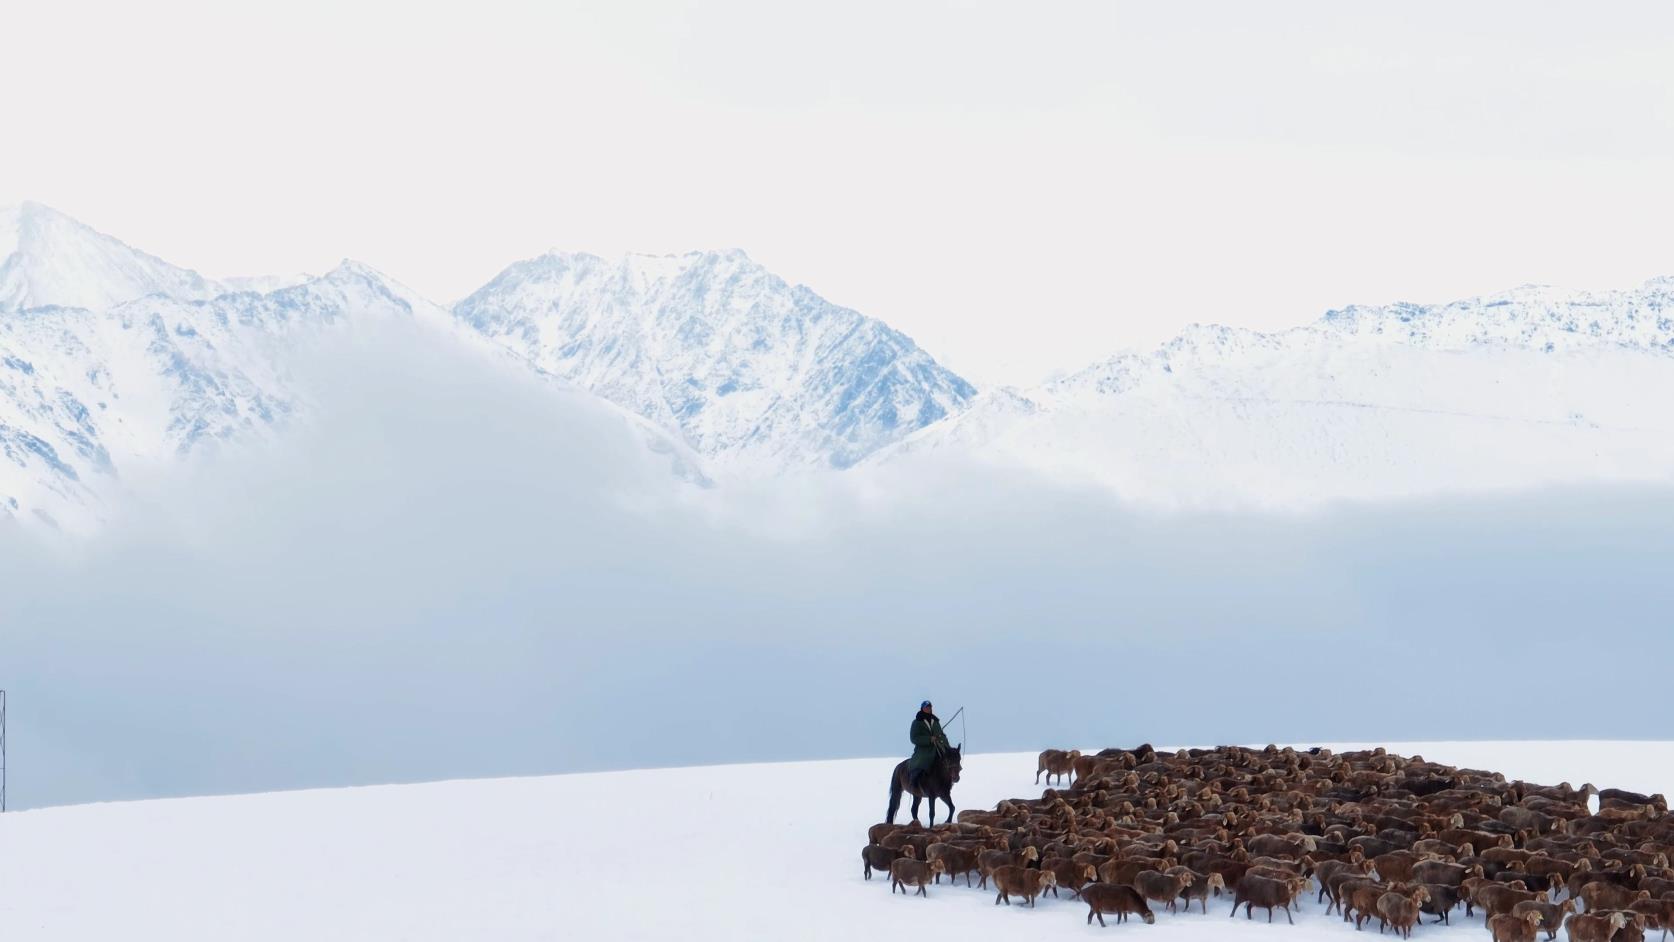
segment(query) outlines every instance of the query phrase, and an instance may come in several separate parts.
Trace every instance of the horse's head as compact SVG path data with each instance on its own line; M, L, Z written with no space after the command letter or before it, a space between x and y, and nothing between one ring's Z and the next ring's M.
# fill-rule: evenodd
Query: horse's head
M960 779L962 758L961 756L962 742L949 750L945 755L945 761L949 777L950 783L957 783Z

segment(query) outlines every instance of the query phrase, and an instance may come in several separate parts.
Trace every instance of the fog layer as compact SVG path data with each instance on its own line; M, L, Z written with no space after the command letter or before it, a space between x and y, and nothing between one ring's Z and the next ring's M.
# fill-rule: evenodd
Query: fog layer
M982 751L1119 743L1666 736L1659 674L1674 652L1667 619L1674 597L1674 492L1579 491L1459 498L1293 514L1160 514L1037 479L938 466L705 488L679 482L607 408L413 331L397 329L339 340L299 361L316 403L277 443L234 450L136 481L105 532L84 543L0 530L0 683L11 695L9 755L13 807L107 799L611 768L900 753L918 700L967 709L969 746Z

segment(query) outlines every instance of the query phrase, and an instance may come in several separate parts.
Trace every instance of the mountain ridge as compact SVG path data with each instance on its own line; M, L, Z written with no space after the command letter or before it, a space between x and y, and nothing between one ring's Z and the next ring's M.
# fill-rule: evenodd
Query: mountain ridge
M95 520L125 466L271 434L308 406L272 357L299 337L375 315L415 320L614 410L683 480L699 483L905 464L932 453L1098 484L1125 498L1182 506L1306 505L1324 500L1400 498L1426 492L1603 480L1674 482L1674 342L1674 275L1619 290L1585 292L1534 284L1439 304L1346 305L1295 327L1266 332L1209 323L1190 325L1161 345L1116 353L1040 385L977 389L891 326L782 279L738 248L606 257L558 250L512 262L472 294L444 308L365 263L346 259L323 274L213 280L146 254L38 203L0 209L0 513Z

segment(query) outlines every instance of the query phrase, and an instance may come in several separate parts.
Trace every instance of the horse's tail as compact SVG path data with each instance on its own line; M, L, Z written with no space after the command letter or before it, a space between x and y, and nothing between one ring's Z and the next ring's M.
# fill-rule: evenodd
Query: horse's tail
M893 824L899 809L903 790L899 766L891 773L889 801L886 821Z

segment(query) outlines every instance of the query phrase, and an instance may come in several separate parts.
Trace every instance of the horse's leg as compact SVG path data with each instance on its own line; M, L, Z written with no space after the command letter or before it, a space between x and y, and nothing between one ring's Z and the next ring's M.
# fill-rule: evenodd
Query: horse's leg
M919 820L919 811L921 800L921 795L915 791L913 794L913 800L910 808L912 819L916 824Z
M933 792L928 795L928 805L929 811L928 826L934 827L935 823L937 797Z

